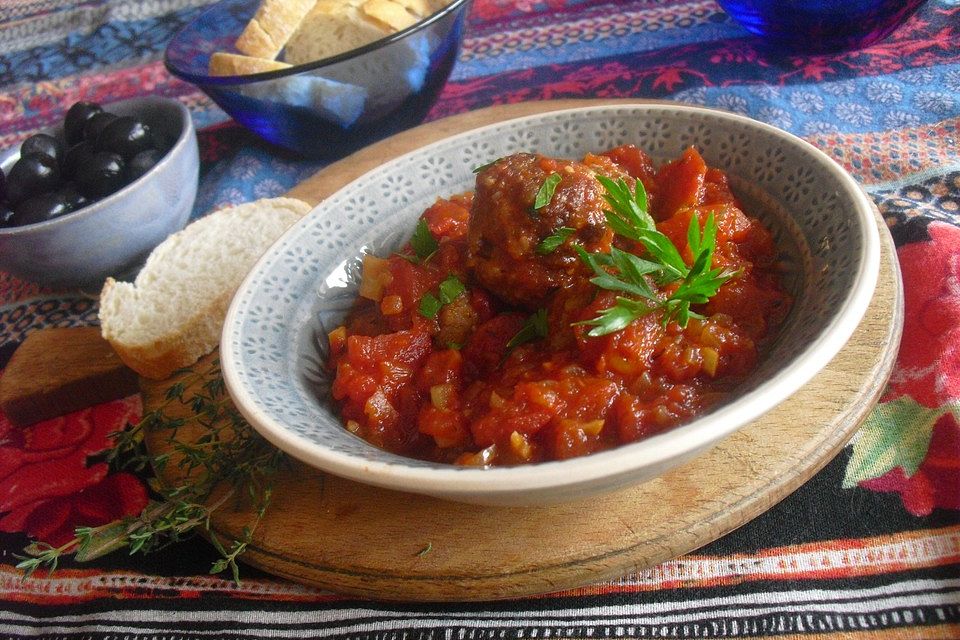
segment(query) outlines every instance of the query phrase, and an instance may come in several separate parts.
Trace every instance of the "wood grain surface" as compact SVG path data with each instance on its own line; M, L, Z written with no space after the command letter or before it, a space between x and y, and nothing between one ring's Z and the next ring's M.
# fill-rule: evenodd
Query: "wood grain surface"
M14 353L0 378L0 409L13 424L23 426L136 393L139 388L137 374L125 366L108 342L101 337L99 327L75 327L71 328L49 328L30 333Z
M893 245L884 229L879 287L863 321L843 350L816 378L781 405L694 460L648 483L589 500L540 508L467 505L365 486L321 473L298 463L277 477L273 501L243 560L270 573L339 592L392 600L455 601L517 597L579 586L644 569L701 547L759 515L805 482L838 453L867 415L883 389L895 361L902 325L902 291ZM297 187L290 194L316 203L362 173L399 154L454 133L509 118L552 109L597 104L589 101L564 101L494 107L427 124L367 148L330 166ZM220 510L211 524L219 536L236 538L252 517L247 509ZM160 382L141 381L146 412L162 403L168 389L177 379ZM153 453L170 451L166 437L147 437ZM188 428L177 437L192 438L201 434ZM212 353L199 368L217 356Z

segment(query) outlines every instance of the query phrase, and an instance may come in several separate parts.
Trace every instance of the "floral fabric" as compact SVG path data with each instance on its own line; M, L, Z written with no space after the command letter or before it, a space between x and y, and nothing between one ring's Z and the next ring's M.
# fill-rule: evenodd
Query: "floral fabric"
M247 568L242 584L205 573L216 554L205 540L189 540L146 557L115 554L84 564L66 560L54 575L21 580L14 555L33 539L63 545L77 526L95 526L143 509L149 495L146 475L110 471L103 458L118 430L140 418L140 399L129 397L24 427L15 427L0 414L0 635L7 637L131 638L256 637L379 638L726 637L960 637L960 144L960 1L932 0L887 39L865 49L828 55L782 55L764 48L732 21L713 0L473 0L461 56L429 119L497 104L540 99L641 97L676 100L739 112L802 136L846 168L874 199L896 244L905 292L905 326L895 370L881 401L849 445L808 483L757 519L695 553L618 579L523 600L435 605L360 601L304 587ZM202 92L166 73L162 53L172 34L199 13L208 0L15 0L0 4L0 146L7 147L59 119L74 100L108 101L147 93L176 97L190 108L199 131L202 168L195 218L220 205L281 194L324 166L271 148L228 119ZM0 272L0 371L27 335L41 328L96 325L96 300L83 292L45 289Z

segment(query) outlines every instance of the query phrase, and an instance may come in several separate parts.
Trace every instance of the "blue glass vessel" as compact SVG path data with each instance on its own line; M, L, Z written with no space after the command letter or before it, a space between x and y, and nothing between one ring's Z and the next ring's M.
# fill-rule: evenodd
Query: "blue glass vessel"
M923 4L924 0L718 0L722 8L741 25L749 31L763 38L766 43L781 50L799 52L825 52L863 48L886 37L909 17Z
M291 68L240 76L211 76L208 71L209 58L214 51L236 52L232 44L258 7L258 0L225 0L214 5L173 37L164 55L167 68L174 75L198 86L230 116L265 140L309 157L336 158L422 121L445 84L459 52L469 0L453 0L447 7L409 28L347 53Z

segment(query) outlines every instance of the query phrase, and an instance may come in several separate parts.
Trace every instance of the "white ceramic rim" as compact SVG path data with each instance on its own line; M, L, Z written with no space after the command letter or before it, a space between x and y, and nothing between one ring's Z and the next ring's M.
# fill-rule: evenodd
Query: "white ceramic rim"
M844 346L858 326L874 294L880 266L880 238L871 201L856 182L842 167L813 145L788 132L745 116L717 110L679 104L641 103L634 105L603 105L551 111L552 116L615 108L651 111L701 113L723 118L784 138L824 163L855 202L862 250L860 264L851 289L838 312L813 343L788 366L737 399L683 425L643 440L578 458L517 466L473 469L452 466L420 467L390 462L361 459L322 447L294 434L243 393L239 378L243 375L233 357L227 329L238 322L240 293L246 290L263 265L292 232L293 228L280 237L254 266L241 285L227 312L221 344L221 367L225 384L239 411L260 434L277 447L313 467L355 481L397 490L431 495L491 497L587 486L643 468L681 458L715 443L774 408L810 381ZM388 167L411 153L419 153L457 138L547 115L543 113L504 121L456 134L406 153L364 174L340 189ZM324 207L322 202L293 227L304 225Z

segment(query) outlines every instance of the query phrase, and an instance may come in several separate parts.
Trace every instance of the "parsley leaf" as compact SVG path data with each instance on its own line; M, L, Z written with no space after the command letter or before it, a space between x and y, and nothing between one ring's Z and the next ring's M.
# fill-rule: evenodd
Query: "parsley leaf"
M575 231L573 228L564 226L558 229L549 235L537 245L536 252L541 255L547 255L557 250Z
M421 218L418 222L410 241L412 247L418 259L422 262L426 261L437 251L439 244L431 232L425 220Z
M487 169L493 166L503 158L498 158L486 163L473 168L471 173L478 174Z
M623 297L618 297L615 305L604 310L594 319L575 323L594 327L588 332L589 336L596 337L614 333L627 327L636 319L653 311L657 307L651 307L644 302Z
M605 211L606 219L615 233L642 243L654 259L661 265L657 280L660 285L682 278L686 274L687 269L682 257L677 249L667 237L656 229L655 222L647 210L648 200L642 182L636 178L633 195L625 181L621 178L615 181L603 176L598 176L598 180L606 191L604 198L612 209Z
M544 181L540 187L536 195L533 207L536 210L547 206L551 201L557 187L561 180L561 176L557 173L551 173Z
M419 313L426 318L435 318L443 305L439 299L431 293L427 292L421 299L419 305Z
M445 305L452 302L463 293L466 289L463 283L455 275L451 275L439 284L439 298L441 303Z
M604 197L612 209L605 212L609 223L616 233L642 243L653 260L647 260L612 247L610 254L588 253L580 246L575 247L580 258L594 273L591 283L600 288L634 296L638 299L619 296L613 306L603 310L593 319L576 323L591 326L588 335L596 337L619 331L638 318L658 310L663 310L663 325L673 320L685 328L691 318L703 318L690 307L708 302L725 282L739 273L721 268L710 269L716 245L717 227L714 214L710 213L701 232L698 216L692 215L687 233L687 241L694 258L693 266L687 267L679 251L665 235L656 230L654 221L646 210L647 198L641 182L637 179L633 195L625 181L597 177L607 192ZM679 286L664 300L658 297L648 281L649 276L660 285L680 280Z
M452 302L467 290L465 286L455 275L450 275L440 283L438 288L439 296L432 293L428 292L421 298L418 309L421 315L427 318L432 318L436 317L442 307Z
M546 309L541 308L531 315L527 319L522 327L508 342L506 346L508 352L519 345L539 339L546 338L549 331L549 327Z

